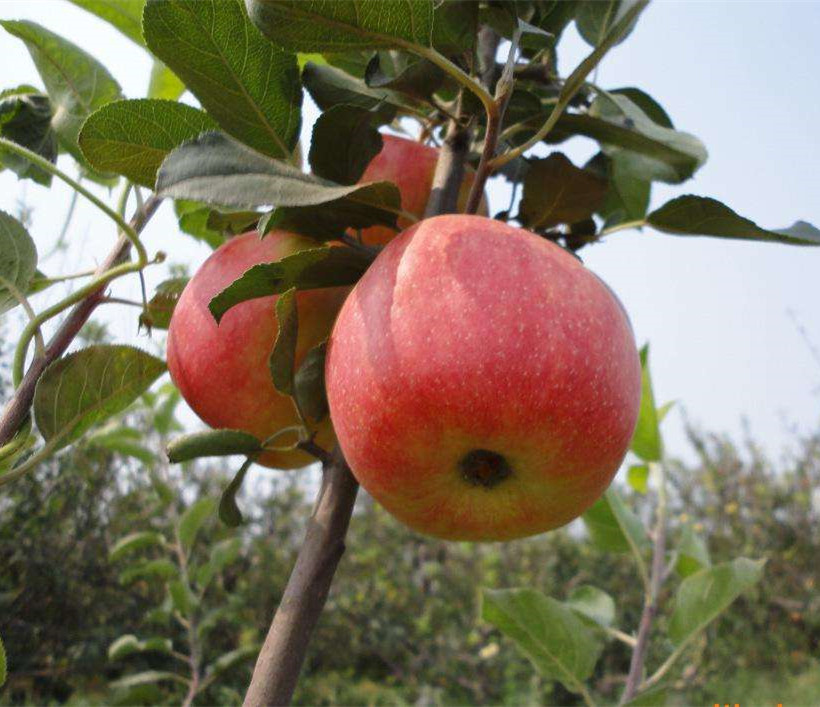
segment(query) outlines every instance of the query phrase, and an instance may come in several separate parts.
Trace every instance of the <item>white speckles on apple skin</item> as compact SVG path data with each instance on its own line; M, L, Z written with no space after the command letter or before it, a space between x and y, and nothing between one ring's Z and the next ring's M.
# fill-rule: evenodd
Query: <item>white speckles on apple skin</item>
M640 369L632 333L621 305L601 282L562 249L529 233L482 217L448 216L425 220L401 235L383 251L346 301L333 332L326 376L331 413L342 448L361 483L404 521L420 530L448 537L508 537L538 532L577 515L608 485L626 450L636 418L640 392ZM437 520L411 499L423 498L463 519L465 513L451 484L457 459L473 447L487 448L518 460L517 476L496 487L514 495L500 515L492 492L466 502L475 518L475 529L449 527L445 518Z

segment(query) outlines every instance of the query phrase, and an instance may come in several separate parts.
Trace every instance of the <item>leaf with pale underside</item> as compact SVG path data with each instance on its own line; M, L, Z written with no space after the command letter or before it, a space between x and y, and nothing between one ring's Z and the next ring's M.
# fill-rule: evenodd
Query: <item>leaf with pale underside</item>
M13 290L9 290L9 285L23 295L28 294L32 279L36 273L37 255L35 243L24 226L16 219L0 209L0 315L18 305L18 299L12 294Z
M60 449L79 437L92 426L125 409L157 379L166 369L163 361L137 348L123 345L95 345L77 351L57 360L47 368L38 382L34 397L34 415L38 428L46 441L55 445L54 449Z
M364 82L333 66L320 65L312 61L305 65L302 74L302 80L311 97L320 109L325 110L339 104L344 104L369 109L379 108L383 113L386 107L404 108L410 105L407 99L385 88L371 88Z
M579 33L584 40L593 47L599 45L610 31L624 9L631 4L630 0L583 0L578 6L575 17L576 25ZM618 44L629 35L634 27L634 22L618 41Z
M281 294L277 299L275 307L278 326L277 336L269 358L269 367L272 381L275 388L281 393L292 396L295 367L295 357L298 333L298 313L295 288L290 288Z
M331 3L324 0L246 0L248 14L256 26L276 45L294 52L341 52L359 49L426 47L431 45L434 20L434 8L431 0L382 0L364 3L359 0L335 0Z
M603 550L614 552L628 552L634 547L639 552L649 547L649 541L645 529L640 520L632 510L628 508L621 497L614 488L610 487L598 501L588 510L582 516L593 543Z
M250 22L240 0L148 0L143 19L144 36L151 51L177 75L224 131L259 151L275 157L289 157L297 142L300 128L302 95L296 57L271 45Z
M79 143L84 155L91 165L100 171L117 173L126 176L129 180L150 188L154 187L157 171L165 158L173 149L204 132L216 129L217 125L206 113L187 105L169 100L147 99L114 101L92 114L84 124L79 137Z
M269 158L220 133L206 133L172 151L162 165L157 176L157 192L161 195L237 208L253 208L261 206L300 207L327 204L339 221L341 227L379 224L394 225L400 205L400 196L396 186L388 182L374 182L352 185L339 185L302 172L284 161Z
M520 213L522 220L527 226L538 229L548 228L561 223L574 223L591 215L604 199L607 191L607 182L590 171L576 167L562 153L553 153L548 158L531 162L530 167L525 178L523 196L520 206Z
M239 430L221 429L217 429L184 435L169 443L167 452L170 463L180 463L202 457L238 455L253 455L259 453L262 448L261 442L251 434Z
M78 46L37 24L29 21L0 20L0 24L9 32L24 41L45 86L52 104L53 116L52 125L63 146L80 161L84 162L78 144L78 136L83 123L90 114L104 105L121 97L120 86L102 64Z
M820 245L820 230L811 224L804 221L798 221L790 227L781 229L763 229L754 222L741 216L719 201L711 198L692 195L684 195L671 200L647 216L647 223L657 230L674 235L696 235L726 238L777 242L793 245Z
M326 246L300 251L275 262L258 264L250 268L240 277L211 299L208 307L218 323L224 314L232 307L247 300L283 293L292 288L301 290L352 285L363 275L371 261L371 255L346 247Z
M129 39L140 46L145 48L145 44L142 34L142 15L146 0L68 0L72 3L109 23Z

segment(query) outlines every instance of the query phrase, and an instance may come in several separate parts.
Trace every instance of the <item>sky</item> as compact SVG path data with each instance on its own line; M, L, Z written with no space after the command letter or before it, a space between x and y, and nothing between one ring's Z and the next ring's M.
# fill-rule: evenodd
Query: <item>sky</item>
M793 431L810 431L820 422L820 282L820 249L669 236L647 231L618 233L580 252L586 264L609 283L629 310L639 345L649 341L656 398L681 402L664 424L668 454L691 459L693 454L684 437L682 409L699 428L741 437L744 418L754 438L776 457L793 437ZM692 181L675 187L658 184L653 191L653 208L678 194L693 193L717 198L763 227L784 227L801 218L820 226L820 150L820 104L815 89L820 63L816 40L820 33L820 2L655 2L645 11L632 35L605 58L596 81L607 88L638 86L662 104L678 128L697 135L709 149L709 160ZM146 54L105 23L62 0L2 0L0 19L31 19L81 45L107 66L130 98L144 96L151 62ZM49 190L0 172L0 208L16 214L22 205L31 212L30 231L42 256L49 252L61 228L72 193L59 182ZM87 203L79 203L68 235L69 248L40 261L47 274L81 271L93 266L107 253L116 235L110 222ZM145 273L149 291L167 276L169 265L188 262L194 269L210 251L179 232L169 204L165 204L142 235L149 252L166 251L168 262ZM23 43L0 30L0 89L23 83L41 84ZM108 304L99 314L115 338L151 349L161 346L163 336L137 332L137 309ZM560 48L561 71L566 75L589 49L570 26ZM593 142L577 139L556 148L538 147L542 155L559 148L579 165L596 150ZM488 187L492 212L505 208L510 195L505 181L498 179ZM57 300L67 289L57 286L34 301L37 308ZM139 292L135 280L116 284L116 295L136 297ZM303 116L305 142L317 113L307 100ZM71 173L71 159L62 158L59 166Z

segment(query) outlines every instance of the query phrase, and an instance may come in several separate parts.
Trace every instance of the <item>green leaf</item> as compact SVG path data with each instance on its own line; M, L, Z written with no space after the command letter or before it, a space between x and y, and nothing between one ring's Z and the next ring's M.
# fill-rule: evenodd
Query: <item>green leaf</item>
M322 178L344 185L356 184L362 176L368 164L382 150L382 138L375 126L377 114L370 110L359 107L346 105L337 105L323 112L314 124L309 155L309 161L314 174Z
M209 665L207 666L205 671L207 676L218 674L234 667L244 660L255 658L259 651L259 645L248 645L233 650L220 656Z
M262 153L284 158L289 157L299 137L302 96L296 57L271 45L249 21L240 0L149 0L144 11L143 28L146 42L153 53L177 74L213 119L229 134Z
M145 548L154 546L161 547L165 547L165 538L161 533L153 531L138 531L125 536L120 539L109 552L109 560L114 563L129 554Z
M575 18L576 26L581 37L589 44L594 47L601 44L626 9L633 3L628 0L584 0L578 4ZM635 27L636 19L614 44L622 42L631 32Z
M186 141L196 137L203 132L215 129L217 124L205 113L195 108L174 101L150 99L114 101L93 113L86 121L79 136L79 144L86 159L96 170L124 175L132 181L150 188L154 187L157 171L164 160L171 151Z
M687 524L683 528L681 537L677 549L678 556L675 568L677 573L682 577L686 577L705 568L711 567L711 563L708 548L705 541L701 535L697 533L691 525Z
M213 578L224 570L224 568L238 560L241 549L241 539L237 537L233 537L222 541L212 546L209 559L206 563L196 569L196 582L203 591L209 585Z
M325 418L329 409L326 395L324 374L326 353L326 341L308 350L303 362L296 373L294 381L294 395L300 409L309 421L316 423Z
M531 589L486 590L482 592L482 618L495 626L515 642L517 646L530 660L542 676L558 680L570 691L579 693L585 680L590 677L602 649L602 642L574 611L555 600Z
M181 277L163 281L158 285L154 294L147 304L147 308L140 314L139 321L141 326L166 330L169 326L171 317L177 302L190 278Z
M156 652L169 654L173 651L172 641L166 638L154 637L140 641L134 634L127 634L120 637L110 644L108 651L108 660L115 661L136 653L149 652Z
M758 582L762 577L765 560L751 560L745 557L737 559L699 571L683 580L676 591L675 606L669 625L668 634L673 643L679 646L704 628L732 603L738 596Z
M216 249L225 242L225 235L209 227L208 224L213 208L206 204L185 200L174 200L174 210L177 217L180 230L209 245L212 249Z
M223 211L211 209L208 215L207 222L207 227L226 235L236 235L244 233L256 225L262 215L258 212L250 210L232 211Z
M649 467L645 464L633 465L629 467L627 474L627 480L629 485L636 491L645 495L648 490L648 485Z
M664 420L668 413L674 406L676 402L675 400L671 400L661 406L657 409L657 413L659 424Z
M608 627L613 624L615 617L615 603L611 596L602 590L590 585L580 585L573 589L565 604L578 613L590 619L601 626Z
M374 54L365 71L365 83L372 88L384 88L408 96L410 100L429 101L447 77L441 69L427 60L413 57L401 52L382 52Z
M178 570L176 565L168 559L164 558L159 558L140 563L126 568L119 576L120 583L126 585L138 579L155 579L168 580L174 577L178 576Z
M3 642L0 636L0 687L2 687L6 680L7 674L7 659L5 650Z
M182 676L172 672L160 671L143 671L120 679L109 683L109 688L113 690L121 690L141 685L150 684L161 682L176 682L186 686L190 683L188 680Z
M276 262L259 264L250 268L240 277L211 299L209 308L217 323L232 306L247 300L283 293L291 288L301 290L351 285L358 281L369 265L371 256L351 248L332 246L325 246L297 252Z
M18 305L18 300L8 289L8 282L21 294L28 294L29 288L36 271L37 255L35 243L23 225L16 219L0 209L0 315Z
M611 159L607 158L608 168L609 186L606 197L598 211L604 220L605 228L629 221L637 221L645 217L649 205L651 192L651 182L635 176L635 172L628 164L633 157L630 153L624 152Z
M590 216L602 202L607 192L607 183L591 171L576 167L561 153L553 153L547 159L533 160L524 180L523 195L520 206L520 214L523 221L529 227L543 229L562 223L574 223Z
M201 457L239 455L253 455L261 452L261 442L252 435L242 431L226 429L216 429L182 436L172 441L168 446L168 458L171 463L180 463Z
M649 348L646 344L640 351L640 356L642 372L641 379L641 399L637 423L631 443L631 450L644 461L660 461L663 456L663 448L648 361Z
M138 45L144 47L145 45L142 34L142 16L145 0L68 0L74 4L99 17L112 25L125 36Z
M625 88L614 89L609 91L610 94L622 95L626 97L641 110L652 120L663 127L674 129L672 120L663 108L656 100L640 89L633 87L623 87Z
M341 186L302 172L286 162L268 158L219 133L206 133L173 151L164 161L157 178L157 191L160 195L200 201L234 208L255 208L260 206L297 207L325 204L336 214L341 228L358 224L377 224L395 225L397 212L400 208L400 195L395 185L388 182L372 182L361 185Z
M269 368L274 387L280 392L286 395L292 395L298 327L298 313L295 292L295 288L290 288L278 297L275 307L278 324L277 336L269 358Z
M56 162L58 152L56 135L53 130L51 123L53 116L51 103L48 97L26 85L0 93L0 136L16 143L34 152L50 162ZM0 169L8 168L14 171L19 178L29 178L37 183L47 186L51 183L52 175L24 157L17 155L6 149L0 147Z
M34 414L37 425L45 440L56 444L55 449L60 449L79 437L91 427L126 408L156 380L166 369L163 361L136 348L123 345L95 345L70 354L49 365L37 384L34 397Z
M168 585L168 589L174 609L184 617L190 616L198 605L198 601L189 587L180 579L172 580Z
M177 100L186 90L185 84L164 63L157 59L155 59L152 66L147 93L147 98L154 99Z
M9 32L24 41L47 90L52 106L53 114L52 125L62 144L75 158L84 163L78 144L78 136L83 123L89 115L104 105L122 97L119 85L103 65L79 47L33 22L23 21L0 20L0 24Z
M155 463L158 459L152 451L139 442L146 436L143 432L117 424L117 425L104 428L89 435L85 441L88 446L103 448L113 452L137 459L147 465Z
M433 3L429 0L381 0L364 4L356 0L336 0L332 3L321 0L247 0L246 4L250 18L274 44L294 52L341 52L359 49L406 48L416 45L426 47L431 45L434 18Z
M409 104L406 99L384 88L370 88L362 81L335 67L308 62L303 69L302 78L304 85L319 108L325 111L340 103L371 110L379 109L384 113L386 107L397 108L405 108Z
M435 48L440 52L447 55L455 55L471 51L475 48L478 29L479 3L467 1L446 2L434 3L434 13L432 43Z
M779 242L794 245L820 245L820 230L810 224L800 220L788 228L768 230L760 227L754 222L739 215L721 202L711 198L685 194L670 201L648 215L647 223L660 231L674 235L697 235L736 239L742 239Z
M668 688L665 686L661 686L640 693L628 702L624 703L623 707L660 707L667 704L667 698Z
M232 480L223 492L219 502L218 514L221 521L229 527L237 527L243 523L243 516L236 502L236 496L241 487L247 472L252 464L252 459L247 459L242 465Z
M629 552L633 544L639 551L649 547L649 541L644 528L640 520L624 503L622 499L615 489L610 487L605 493L582 517L593 543L603 550L615 552Z
M179 539L183 548L186 552L190 551L197 534L208 518L212 515L216 508L216 501L211 498L201 498L188 507L179 520L178 531Z

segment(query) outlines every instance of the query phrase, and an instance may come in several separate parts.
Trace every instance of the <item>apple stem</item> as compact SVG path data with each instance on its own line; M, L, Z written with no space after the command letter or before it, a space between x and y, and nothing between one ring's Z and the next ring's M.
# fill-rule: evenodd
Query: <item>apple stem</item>
M323 464L323 478L317 499L309 521L304 541L258 658L244 702L245 707L263 707L289 704L293 694L312 634L326 601L334 574L345 549L344 540L357 496L358 485L338 448L329 460Z

